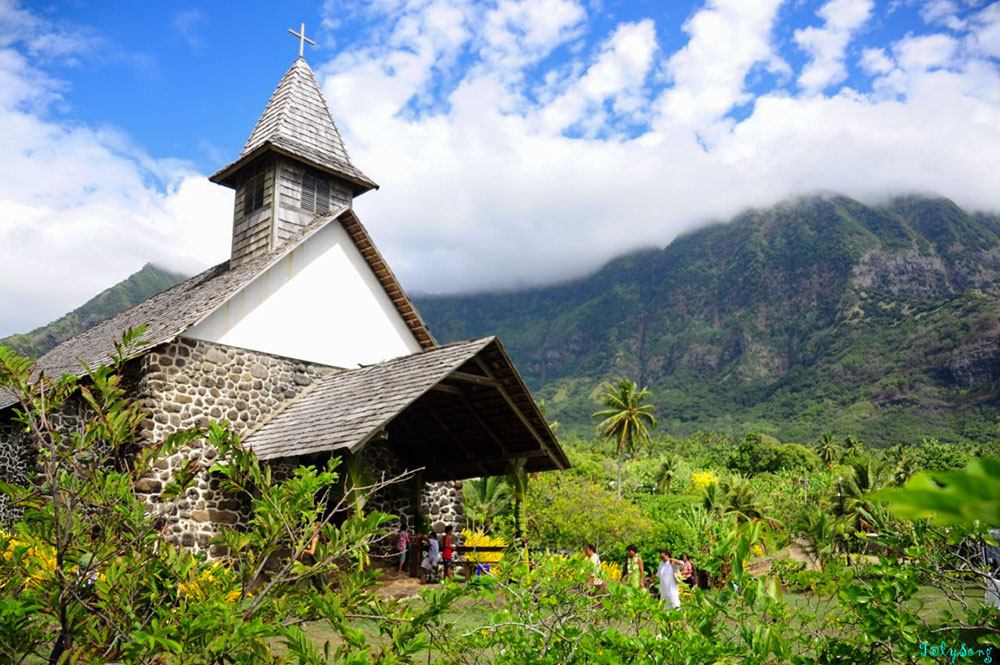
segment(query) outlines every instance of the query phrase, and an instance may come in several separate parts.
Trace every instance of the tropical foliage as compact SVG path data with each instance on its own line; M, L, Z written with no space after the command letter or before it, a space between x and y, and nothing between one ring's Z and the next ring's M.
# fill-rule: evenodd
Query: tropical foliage
M340 525L333 524L324 497L339 480L336 458L321 468L301 467L281 482L221 423L184 431L138 447L145 415L125 393L121 369L141 342L139 330L127 332L107 366L86 369L85 380L36 376L32 361L0 347L0 386L20 398L18 420L39 450L39 474L28 484L3 483L0 491L23 515L0 535L0 661L7 663L137 663L408 662L426 644L427 632L458 592L445 589L430 595L421 608L406 608L384 601L374 594L375 574L354 565L380 535L389 517L376 511L351 511ZM250 519L243 529L224 528L215 543L227 556L214 563L163 541L152 519L209 471L232 500L248 508ZM163 505L148 506L136 485L170 455L184 450L187 463L178 467L162 492ZM52 414L72 403L85 416L82 425L67 434L54 426ZM303 621L320 621L337 638L318 644L306 636ZM386 639L377 639L351 625L353 616L365 616ZM321 538L311 559L300 556L319 533ZM363 506L348 493L340 508Z

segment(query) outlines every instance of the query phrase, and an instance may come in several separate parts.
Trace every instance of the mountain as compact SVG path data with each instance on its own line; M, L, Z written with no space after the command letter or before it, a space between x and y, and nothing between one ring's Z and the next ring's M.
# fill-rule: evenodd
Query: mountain
M616 258L592 275L559 285L508 292L413 298L440 342L498 334L536 396L545 401L549 417L561 421L564 432L591 436L602 383L624 375L652 389L662 432L680 435L702 430L737 432L763 431L786 441L811 441L824 431L856 435L875 445L913 442L929 436L954 441L983 441L997 438L1000 424L1000 216L968 213L946 199L909 196L875 207L841 196L815 196L741 214L733 220L680 236L662 250L646 250Z
M115 285L105 290L79 307L55 321L24 334L17 334L0 340L0 346L8 346L22 354L34 357L40 357L62 342L96 325L102 321L182 281L185 277L147 263L142 269Z

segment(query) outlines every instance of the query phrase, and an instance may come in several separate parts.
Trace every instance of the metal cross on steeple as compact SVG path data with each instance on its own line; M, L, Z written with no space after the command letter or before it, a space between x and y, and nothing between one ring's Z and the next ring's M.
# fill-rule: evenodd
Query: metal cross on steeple
M296 33L293 29L288 29L288 32L300 39L299 52L299 57L302 58L304 51L304 43L307 42L312 45L316 45L314 41L306 37L305 36L304 23L300 23L300 31Z

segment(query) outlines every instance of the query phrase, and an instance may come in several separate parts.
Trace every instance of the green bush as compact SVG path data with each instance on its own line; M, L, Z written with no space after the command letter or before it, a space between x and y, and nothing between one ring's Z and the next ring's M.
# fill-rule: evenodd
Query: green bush
M754 475L764 473L774 473L781 470L798 468L813 469L819 465L819 459L813 452L798 444L792 443L782 444L772 437L757 433L748 433L732 451L726 463L727 468L745 475Z
M533 475L530 482L527 506L529 535L533 545L537 545L581 551L585 543L596 543L603 558L608 550L623 551L627 542L637 542L652 533L654 525L652 520L630 501L618 498L612 488L588 478L566 474L547 473Z

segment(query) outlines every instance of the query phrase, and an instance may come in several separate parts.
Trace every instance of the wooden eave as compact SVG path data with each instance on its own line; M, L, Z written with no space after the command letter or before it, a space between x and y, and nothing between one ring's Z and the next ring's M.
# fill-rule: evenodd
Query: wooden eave
M352 184L354 196L358 196L373 189L379 189L379 185L371 181L361 179L347 172L316 161L297 153L274 144L271 140L267 140L251 151L208 177L211 182L235 189L238 183L235 175L252 162L270 152L301 162L311 167L342 179Z

